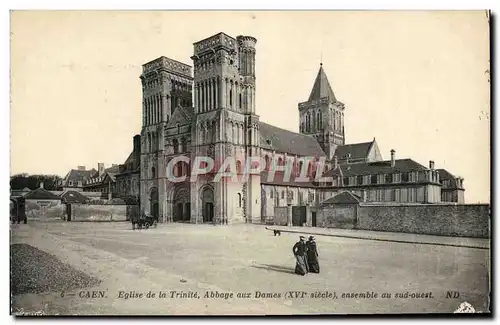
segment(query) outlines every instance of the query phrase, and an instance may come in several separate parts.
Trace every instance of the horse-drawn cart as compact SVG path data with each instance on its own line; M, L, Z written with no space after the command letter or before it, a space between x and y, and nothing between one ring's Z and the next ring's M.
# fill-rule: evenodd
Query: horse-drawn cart
M143 213L144 214L138 214L132 217L131 221L132 223L132 228L133 230L138 229L144 229L142 228L149 229L150 227L154 227L156 228L158 224L158 217Z

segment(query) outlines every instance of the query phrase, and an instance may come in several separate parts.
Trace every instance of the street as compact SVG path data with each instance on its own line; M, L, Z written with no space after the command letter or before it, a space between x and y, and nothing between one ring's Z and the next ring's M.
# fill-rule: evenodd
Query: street
M280 237L258 225L244 225L224 226L177 224L161 224L155 229L133 231L129 223L96 223L32 222L11 226L11 244L27 244L53 255L62 262L101 281L97 286L73 289L69 292L25 293L16 295L13 300L13 307L29 312L42 311L46 314L148 315L201 314L279 314L422 313L452 313L462 302L467 301L478 311L488 311L490 257L488 249L356 239L315 235L318 246L321 274L294 275L295 259L292 253L292 246L298 239L299 234L283 232ZM421 235L398 234L398 237L417 238ZM473 243L481 239L469 239ZM370 231L372 237L378 234Z

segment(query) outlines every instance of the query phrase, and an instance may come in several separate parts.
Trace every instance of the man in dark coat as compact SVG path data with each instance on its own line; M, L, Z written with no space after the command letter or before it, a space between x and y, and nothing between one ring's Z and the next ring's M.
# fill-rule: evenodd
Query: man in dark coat
M318 254L317 245L313 236L309 236L309 240L306 244L307 248L307 260L309 267L309 271L313 273L320 273L320 268L318 258Z
M293 248L293 253L296 258L296 262L295 273L303 276L308 273L309 270L307 262L307 248L305 240L305 237L301 236L300 237L300 241L295 244Z

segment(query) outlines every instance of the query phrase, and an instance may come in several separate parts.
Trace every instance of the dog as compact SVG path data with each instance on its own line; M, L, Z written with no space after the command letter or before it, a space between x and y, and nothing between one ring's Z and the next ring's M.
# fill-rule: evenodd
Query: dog
M274 236L278 236L276 235L281 236L281 234L280 230L275 230L277 229L273 230L274 232Z

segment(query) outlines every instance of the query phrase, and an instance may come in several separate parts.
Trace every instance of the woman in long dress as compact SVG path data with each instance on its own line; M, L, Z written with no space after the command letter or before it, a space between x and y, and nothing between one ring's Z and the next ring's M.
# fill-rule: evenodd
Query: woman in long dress
M300 236L300 241L295 244L293 248L293 253L296 258L296 262L295 273L303 276L308 273L309 270L307 262L307 247L305 241L305 237L301 236Z
M313 273L320 273L320 268L319 264L318 255L317 245L313 236L309 236L309 240L306 244L307 248L307 259L309 267L309 271Z

